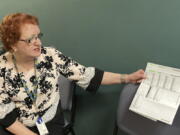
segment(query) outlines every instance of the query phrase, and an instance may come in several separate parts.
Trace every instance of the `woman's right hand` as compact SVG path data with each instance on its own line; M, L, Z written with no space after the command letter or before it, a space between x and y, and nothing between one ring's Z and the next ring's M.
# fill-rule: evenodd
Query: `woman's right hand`
M29 129L24 125L20 122L16 120L14 123L7 128L5 129L7 130L13 134L16 135L37 135L39 134L35 133Z

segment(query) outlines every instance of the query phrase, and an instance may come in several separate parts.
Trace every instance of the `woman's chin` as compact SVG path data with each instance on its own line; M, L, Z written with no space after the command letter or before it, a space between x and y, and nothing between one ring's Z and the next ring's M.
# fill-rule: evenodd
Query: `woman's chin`
M34 50L32 54L32 56L37 57L41 55L41 50Z

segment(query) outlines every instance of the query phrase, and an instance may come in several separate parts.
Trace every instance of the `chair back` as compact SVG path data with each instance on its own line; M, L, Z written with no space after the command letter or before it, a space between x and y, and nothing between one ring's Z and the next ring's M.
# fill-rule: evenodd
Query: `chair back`
M58 82L60 91L61 105L61 106L64 111L67 110L67 111L72 109L73 103L73 98L75 90L75 83L72 83L74 82L68 80L68 79L61 75L59 78Z
M2 46L1 44L0 46L0 55L4 54L6 52Z
M64 113L65 120L64 118L65 123L64 130L64 134L67 135L70 133L73 135L75 135L74 128L73 130L75 116L76 108L76 100L75 89L76 85L75 84L73 81L69 81L68 79L61 75L59 78L58 82L60 91L61 107Z

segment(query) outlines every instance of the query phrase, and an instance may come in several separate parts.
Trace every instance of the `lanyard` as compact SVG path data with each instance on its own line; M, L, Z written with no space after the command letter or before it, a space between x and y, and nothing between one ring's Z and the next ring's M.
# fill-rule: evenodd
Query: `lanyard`
M31 91L30 91L27 85L27 82L23 79L21 78L19 73L18 68L16 63L17 63L14 55L12 55L12 59L16 70L19 77L23 85L25 91L32 101L35 102L37 97L38 82L38 80L36 70L36 64L37 60L35 58L34 63L34 68L35 82L33 84L33 89L35 90Z

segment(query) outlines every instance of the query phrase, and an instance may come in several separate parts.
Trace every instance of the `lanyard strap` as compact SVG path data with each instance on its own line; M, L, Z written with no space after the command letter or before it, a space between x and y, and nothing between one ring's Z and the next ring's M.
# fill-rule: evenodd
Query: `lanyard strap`
M38 80L36 70L36 66L35 62L36 64L36 58L34 61L34 68L35 82L34 81L33 86L34 90L32 91L30 91L27 85L27 82L23 79L21 77L19 73L18 68L16 63L17 63L14 55L12 55L12 59L16 70L19 77L23 85L24 89L27 94L31 99L34 103L35 102L37 98L37 94L38 84Z

